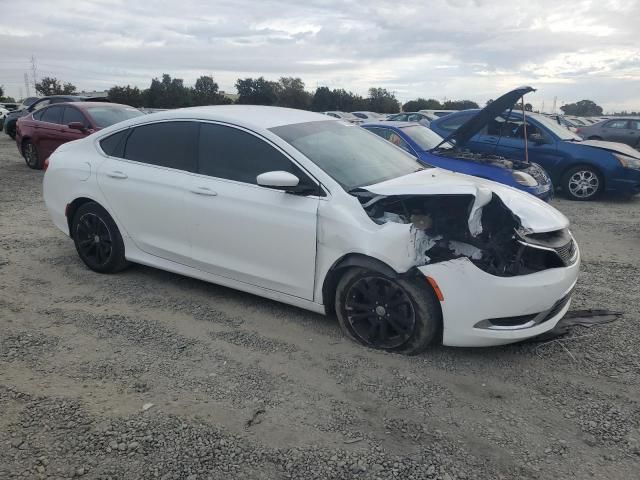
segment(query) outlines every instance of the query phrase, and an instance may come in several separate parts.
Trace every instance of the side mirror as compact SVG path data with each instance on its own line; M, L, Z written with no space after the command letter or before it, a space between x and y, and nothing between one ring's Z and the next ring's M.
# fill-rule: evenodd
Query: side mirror
M545 138L542 134L538 133L533 133L528 136L529 141L533 142L534 144L539 145L547 143L546 139Z
M262 186L285 190L291 189L295 187L299 184L299 178L291 173L283 171L269 171L261 174L257 176L257 184Z
M70 122L67 126L69 127L67 128L78 130L82 132L86 131L86 129L84 125L80 122Z

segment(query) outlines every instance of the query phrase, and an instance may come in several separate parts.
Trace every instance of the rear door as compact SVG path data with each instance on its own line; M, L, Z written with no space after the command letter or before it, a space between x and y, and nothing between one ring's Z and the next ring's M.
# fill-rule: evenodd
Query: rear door
M317 212L319 201L319 186L279 149L264 139L249 131L230 126L212 123L202 123L200 128L198 175L191 176L186 201L194 262L197 268L224 277L309 300L313 299L316 245ZM299 195L257 185L256 176L262 173L278 170L288 171L299 177L301 184L315 185L315 194Z
M640 120L635 119L633 120L629 120L629 128L630 132L629 134L631 140L627 143L637 149L640 148Z
M100 164L97 174L99 185L114 216L139 248L148 254L187 265L191 264L188 217L185 208L185 193L190 183L190 177L196 168L197 123L187 121L172 121L141 125L111 136L101 141L101 148L110 156Z

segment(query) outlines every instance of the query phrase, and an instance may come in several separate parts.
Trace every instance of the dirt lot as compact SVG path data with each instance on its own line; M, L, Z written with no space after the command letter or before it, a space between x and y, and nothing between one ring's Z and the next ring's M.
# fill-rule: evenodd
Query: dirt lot
M409 358L364 349L344 339L335 320L239 292L138 265L111 277L90 272L78 259L71 241L51 225L41 197L42 172L29 170L6 135L0 137L0 478L198 479L345 478L452 479L571 478L632 479L640 472L640 286L640 198L630 201L607 200L584 204L558 200L553 203L570 217L583 253L583 269L572 308L607 308L625 311L624 319L608 325L575 331L563 342L484 349L435 348L422 356Z

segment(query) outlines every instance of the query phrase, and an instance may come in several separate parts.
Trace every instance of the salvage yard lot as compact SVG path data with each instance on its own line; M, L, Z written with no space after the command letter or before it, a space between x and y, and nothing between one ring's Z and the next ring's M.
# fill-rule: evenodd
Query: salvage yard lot
M28 169L8 136L0 135L0 478L192 478L319 478L485 479L494 478L637 478L640 467L640 272L640 198L579 203L558 199L552 203L570 217L584 259L572 309L604 308L626 312L624 318L612 324L576 331L560 341L485 349L436 348L415 358L370 351L343 338L336 320L222 287L141 266L111 276L92 273L81 263L70 240L52 226L41 198L42 173Z

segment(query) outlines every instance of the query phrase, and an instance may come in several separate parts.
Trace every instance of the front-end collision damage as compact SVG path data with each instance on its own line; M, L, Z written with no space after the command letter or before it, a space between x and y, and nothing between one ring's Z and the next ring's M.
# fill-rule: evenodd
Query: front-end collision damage
M405 195L379 195L364 189L351 191L372 221L380 225L391 223L406 225L408 259L413 266L417 267L464 257L468 259L480 269L492 275L506 277L526 274L570 264L576 251L575 244L567 228L542 234L532 232L502 200L499 195L487 188L479 187L474 193Z

